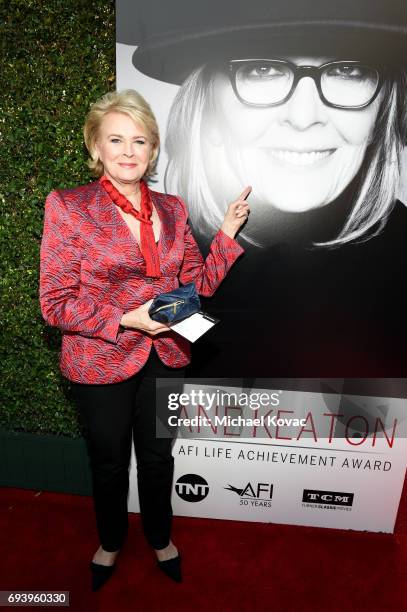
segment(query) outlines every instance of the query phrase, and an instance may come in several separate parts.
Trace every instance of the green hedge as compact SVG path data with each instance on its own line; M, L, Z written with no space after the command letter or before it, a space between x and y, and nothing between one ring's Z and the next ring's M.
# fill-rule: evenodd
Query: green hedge
M88 183L92 178L86 165L86 154L82 139L82 125L90 104L106 91L115 89L115 24L114 1L107 0L0 0L0 73L2 82L0 101L0 201L1 208L0 251L1 303L0 307L1 367L0 392L0 428L15 431L25 431L76 437L81 433L69 386L59 373L58 360L60 337L58 330L47 327L42 319L38 301L39 250L42 230L44 198L52 189Z

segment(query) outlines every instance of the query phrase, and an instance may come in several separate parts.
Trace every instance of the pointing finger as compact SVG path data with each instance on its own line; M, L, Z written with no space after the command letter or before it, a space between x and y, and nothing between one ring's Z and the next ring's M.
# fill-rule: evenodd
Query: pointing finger
M238 197L237 199L240 200L245 200L248 196L252 190L252 188L251 186L247 186L243 191Z

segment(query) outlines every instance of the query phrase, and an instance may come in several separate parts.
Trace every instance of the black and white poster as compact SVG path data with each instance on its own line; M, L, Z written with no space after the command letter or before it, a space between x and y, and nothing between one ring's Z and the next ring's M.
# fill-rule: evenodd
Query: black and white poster
M117 0L117 88L134 88L146 98L160 122L161 150L153 189L180 195L188 205L191 225L203 254L221 224L227 206L250 184L250 216L237 238L245 251L212 299L203 300L204 309L221 321L194 345L190 373L196 376L255 377L368 377L405 376L407 338L405 285L407 254L407 212L403 177L405 173L407 62L407 4L402 0L344 0L337 2L314 0L193 1L189 0Z

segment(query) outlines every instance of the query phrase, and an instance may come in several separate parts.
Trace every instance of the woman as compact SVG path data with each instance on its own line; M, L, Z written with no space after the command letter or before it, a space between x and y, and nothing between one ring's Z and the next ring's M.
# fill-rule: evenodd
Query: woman
M138 15L139 32L119 28L119 41L138 44L132 59L136 68L149 76L181 85L169 114L166 144L169 159L165 186L188 199L191 219L202 247L221 218L230 195L239 183L252 185L250 224L239 234L248 246L241 266L234 269L211 305L216 316L231 312L216 339L232 358L216 360L211 338L204 339L195 365L198 375L263 376L403 376L404 317L407 305L402 293L400 262L405 260L406 207L397 201L402 169L402 151L407 142L406 99L407 88L405 50L407 34L407 8L403 1L347 0L337 4L313 0L256 0L245 7L227 0L220 4L210 0L198 16L187 1L177 0L166 19L147 27L153 6ZM235 344L232 339L234 325L244 317L245 323Z
M166 144L169 156L167 184L187 196L193 224L210 232L220 221L230 192L243 177L253 185L251 222L244 235L249 241L261 244L274 242L279 211L304 212L333 202L361 170L360 189L338 236L338 244L365 237L368 231L382 226L394 203L399 172L401 150L406 140L406 127L403 121L406 65L407 9L403 0L344 0L340 4L314 0L255 0L249 5L241 6L230 0L221 3L211 0L199 9L186 0L177 0L156 19L158 0L153 0L148 6L127 0L118 1L118 41L138 45L133 57L133 66L150 77L181 85L170 112ZM207 207L202 210L202 193Z
M374 227L376 232L381 229L395 202L400 172L400 160L406 129L402 122L404 73L395 73L375 62L361 61L354 54L324 56L294 55L273 50L261 59L239 57L222 63L209 64L194 70L179 90L170 113L167 135L169 161L166 184L188 196L194 225L209 233L221 217L224 203L239 181L244 179L253 185L253 210L250 227L242 234L251 243L261 245L273 244L281 233L282 220L289 222L290 213L308 212L334 202L358 175L359 191L342 229L329 243L338 245L361 237ZM200 180L188 181L192 168L201 168ZM204 211L198 201L198 193L203 194L210 211ZM179 141L188 142L190 146L178 147ZM201 125L201 131L192 128Z
M140 507L144 534L155 551L160 568L176 581L181 581L180 556L170 537L172 511L170 501L173 466L171 440L155 438L155 377L181 377L190 356L188 342L164 325L149 319L148 310L154 296L175 288L181 283L195 282L198 292L206 296L212 295L242 251L233 237L248 217L247 188L229 207L222 224L213 241L210 254L204 262L187 223L187 209L180 198L151 191L143 180L153 173L159 146L158 126L147 102L135 91L127 90L120 93L109 93L93 104L85 122L84 132L85 142L91 156L90 167L100 179L93 183L72 189L52 192L47 198L41 254L40 300L44 320L63 331L61 365L62 374L72 381L73 391L87 426L96 520L101 544L91 562L93 590L100 588L113 572L116 557L125 539L128 519L127 511L128 471L133 433L137 461Z

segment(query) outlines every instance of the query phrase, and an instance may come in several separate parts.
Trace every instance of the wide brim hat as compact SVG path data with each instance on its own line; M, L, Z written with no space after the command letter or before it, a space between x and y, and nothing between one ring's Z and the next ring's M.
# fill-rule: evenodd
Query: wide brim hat
M132 58L134 66L145 75L164 81L179 84L197 67L203 64L231 59L265 58L286 53L305 55L332 56L338 59L357 59L403 65L407 64L407 0L161 0L117 0L117 42L138 46Z

